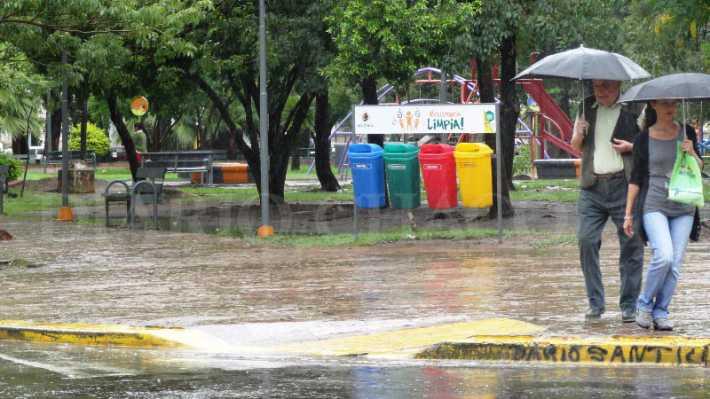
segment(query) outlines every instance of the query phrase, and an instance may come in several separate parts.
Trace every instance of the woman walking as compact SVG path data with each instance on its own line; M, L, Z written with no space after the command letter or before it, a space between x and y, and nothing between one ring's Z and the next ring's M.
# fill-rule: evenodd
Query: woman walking
M642 131L635 140L633 154L633 167L628 190L624 226L625 233L630 236L634 233L633 219L642 222L638 230L643 241L648 242L652 250L652 256L645 275L643 288L638 299L636 322L639 326L649 329L653 325L656 330L673 330L673 324L669 318L668 308L677 285L684 254L689 238L697 242L699 231L699 213L695 206L675 202L668 200L668 183L675 161L679 142L681 150L693 156L702 170L702 160L697 154L699 153L696 135L693 129L687 126L682 127L674 121L677 105L676 100L655 100L648 103L642 117L641 127Z

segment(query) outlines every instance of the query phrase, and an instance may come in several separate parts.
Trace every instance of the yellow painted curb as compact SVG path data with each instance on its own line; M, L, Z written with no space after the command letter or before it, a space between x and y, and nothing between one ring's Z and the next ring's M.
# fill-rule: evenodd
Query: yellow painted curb
M0 339L11 339L35 342L56 343L64 343L82 345L111 345L141 348L179 348L188 345L185 341L186 330L181 329L141 327L133 327L120 325L73 323L38 323L7 320L9 321L0 321Z
M653 337L649 336L621 336L584 338L580 337L535 337L477 336L467 340L440 343L419 353L414 357L420 359L487 360L521 362L540 362L560 364L610 365L639 364L673 366L697 366L708 367L710 352L710 338L695 338L672 336Z
M494 335L499 334L529 336L541 332L545 328L521 321L506 319L488 319L477 321L453 323L424 327L403 329L359 336L353 336L285 345L275 349L283 353L295 353L316 356L359 356L366 355L384 357L410 357L438 343L465 340L478 335Z

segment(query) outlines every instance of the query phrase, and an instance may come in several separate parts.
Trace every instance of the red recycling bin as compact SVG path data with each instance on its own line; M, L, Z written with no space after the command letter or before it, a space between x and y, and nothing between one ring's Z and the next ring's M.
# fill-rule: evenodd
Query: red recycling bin
M454 147L444 144L425 144L420 147L419 158L424 184L427 195L428 206L433 209L444 209L457 207L457 196L456 165L453 153Z

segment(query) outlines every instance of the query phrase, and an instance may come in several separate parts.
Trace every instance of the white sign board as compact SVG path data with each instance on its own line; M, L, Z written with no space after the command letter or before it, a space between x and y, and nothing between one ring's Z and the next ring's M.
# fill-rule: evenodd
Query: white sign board
M356 135L379 134L449 134L472 133L496 133L496 104L469 104L467 105L369 105L355 106L354 111L354 131Z

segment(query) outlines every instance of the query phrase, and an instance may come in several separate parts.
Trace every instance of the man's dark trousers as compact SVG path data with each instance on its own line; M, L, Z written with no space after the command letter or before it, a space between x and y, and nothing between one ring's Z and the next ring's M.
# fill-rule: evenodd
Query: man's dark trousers
M643 255L643 245L637 234L630 238L623 231L627 189L628 183L622 171L614 176L598 178L595 185L581 190L578 205L579 224L577 233L580 251L580 257L590 309L605 310L604 290L599 262L599 254L602 232L607 221L610 216L616 227L620 245L619 269L620 275L620 294L619 305L622 310L635 310L642 283Z

